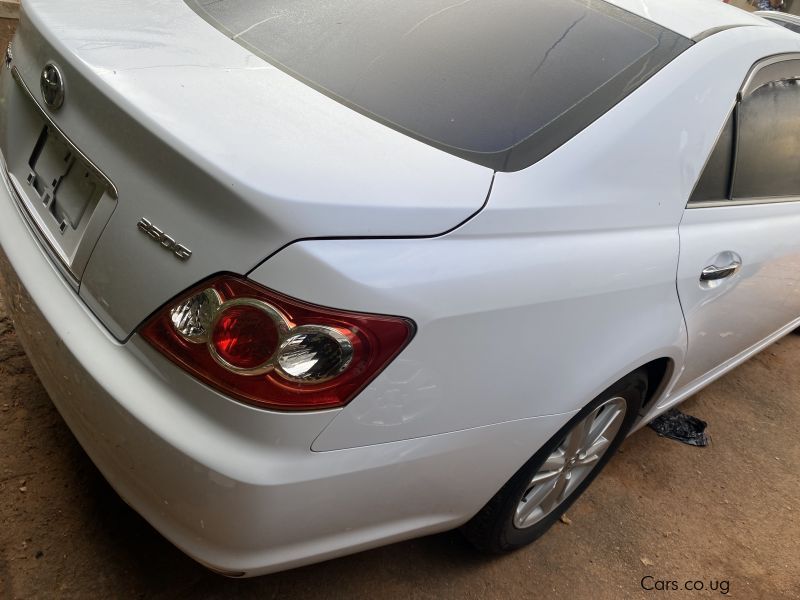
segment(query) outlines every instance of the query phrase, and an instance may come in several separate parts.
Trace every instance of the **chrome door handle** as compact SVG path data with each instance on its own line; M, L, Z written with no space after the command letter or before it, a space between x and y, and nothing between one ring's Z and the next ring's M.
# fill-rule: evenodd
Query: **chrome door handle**
M715 265L707 266L701 273L700 280L703 281L713 281L729 277L736 273L741 268L741 262L735 261L721 268Z

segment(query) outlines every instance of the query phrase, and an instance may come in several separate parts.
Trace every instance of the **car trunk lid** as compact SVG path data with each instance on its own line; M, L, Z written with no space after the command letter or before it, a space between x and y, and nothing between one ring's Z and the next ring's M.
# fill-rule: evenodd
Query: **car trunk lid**
M61 221L71 222L88 207L98 217L79 252L86 262L71 274L82 298L117 339L125 339L147 316L178 293L215 272L247 273L278 249L298 239L329 237L423 236L442 234L482 209L494 172L423 144L359 114L275 68L212 28L181 1L78 0L69 4L32 0L26 2L14 50L13 66L42 109L40 116L11 76L3 76L6 119L0 146L24 194L31 158L49 119L62 135L52 135L53 143L70 144L87 158L78 167L89 172L98 200L62 211L70 202L58 199ZM48 62L59 67L66 90L63 108L46 109L39 88L40 73ZM30 115L24 132L17 113Z

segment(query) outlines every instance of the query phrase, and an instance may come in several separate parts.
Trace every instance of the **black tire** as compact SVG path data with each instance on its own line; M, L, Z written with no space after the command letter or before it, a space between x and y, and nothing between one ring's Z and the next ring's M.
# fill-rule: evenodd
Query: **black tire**
M500 553L512 551L529 544L539 538L554 524L600 473L632 427L647 392L647 378L643 372L635 371L611 386L586 406L552 437L503 487L483 508L478 514L462 527L463 535L479 550L490 553ZM516 509L529 487L531 479L541 468L545 461L563 442L568 432L602 403L613 397L622 397L626 402L626 412L619 430L604 454L585 478L558 506L536 523L523 529L517 528L514 523Z

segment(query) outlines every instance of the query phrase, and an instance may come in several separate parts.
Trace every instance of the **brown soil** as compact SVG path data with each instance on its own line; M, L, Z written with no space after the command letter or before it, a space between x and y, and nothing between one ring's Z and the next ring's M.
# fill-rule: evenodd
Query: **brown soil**
M115 495L82 451L51 404L18 343L0 297L0 598L305 598L498 598L525 597L604 598L695 598L725 595L737 598L800 598L800 336L788 336L687 402L682 409L709 422L713 445L697 449L658 437L647 428L627 439L620 453L569 513L570 524L559 523L537 544L505 557L487 558L475 554L456 532L415 540L292 571L245 581L228 580L209 572L175 549ZM640 582L645 575L669 581L729 582L729 591L643 591ZM0 19L0 49L13 24Z

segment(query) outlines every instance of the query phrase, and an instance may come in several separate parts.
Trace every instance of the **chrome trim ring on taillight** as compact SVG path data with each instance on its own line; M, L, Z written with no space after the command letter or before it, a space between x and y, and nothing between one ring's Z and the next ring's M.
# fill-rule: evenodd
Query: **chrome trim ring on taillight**
M213 359L224 368L241 375L255 376L270 372L274 367L274 361L283 341L290 330L290 326L282 313L266 302L251 298L238 298L229 300L219 306L210 327L206 346ZM237 306L247 306L259 309L269 316L278 331L278 341L274 352L267 360L257 367L244 369L231 364L219 354L213 343L213 333L220 319L228 309Z

